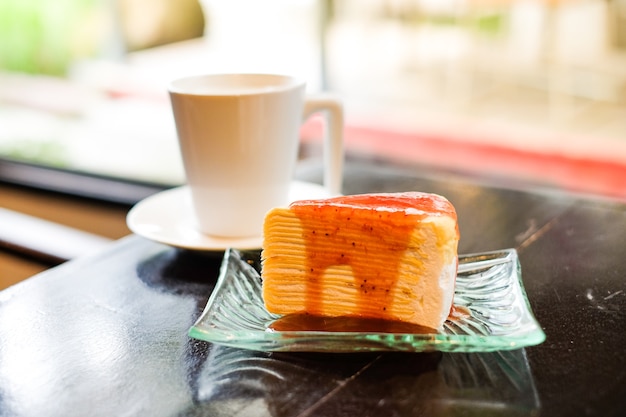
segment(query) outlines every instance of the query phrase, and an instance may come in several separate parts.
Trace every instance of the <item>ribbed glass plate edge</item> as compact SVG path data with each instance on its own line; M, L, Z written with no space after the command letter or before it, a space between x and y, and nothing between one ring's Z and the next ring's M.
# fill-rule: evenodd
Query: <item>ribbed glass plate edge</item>
M354 332L290 331L280 332L268 330L269 325L280 316L269 313L265 308L262 298L262 284L259 272L258 255L242 252L235 249L226 249L216 285L201 315L189 331L189 336L205 341L233 347L262 351L341 352L392 351L422 352L427 351L458 352L485 352L517 349L542 343L546 336L533 314L522 283L521 268L516 250L510 249L464 255L460 255L454 301L455 306L465 307L469 312L469 316L446 321L441 332L425 334Z

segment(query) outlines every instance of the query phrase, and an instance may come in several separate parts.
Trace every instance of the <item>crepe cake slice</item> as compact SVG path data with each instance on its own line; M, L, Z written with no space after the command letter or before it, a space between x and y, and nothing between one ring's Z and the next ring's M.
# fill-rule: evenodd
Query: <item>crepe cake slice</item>
M265 217L262 260L263 300L268 311L282 315L299 314L336 317L343 316L400 321L439 330L451 311L458 261L457 251L459 236L456 211L448 200L439 195L417 192L403 192L344 196L326 199L296 201L288 207L272 209Z

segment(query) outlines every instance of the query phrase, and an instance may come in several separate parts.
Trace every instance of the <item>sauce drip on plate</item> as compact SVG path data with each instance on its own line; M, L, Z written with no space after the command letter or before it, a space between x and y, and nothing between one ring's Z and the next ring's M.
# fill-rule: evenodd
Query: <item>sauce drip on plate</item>
M327 317L303 314L288 314L272 322L267 330L279 332L294 331L350 332L377 333L406 334L427 334L438 333L435 329L405 322L381 319L374 319L355 317ZM468 317L472 314L466 307L453 305L447 320L454 321Z
M312 331L335 332L354 332L377 333L406 334L431 334L436 331L427 327L404 322L380 319L373 319L354 317L326 317L301 314L291 314L281 317L270 324L269 330L280 332L289 331Z

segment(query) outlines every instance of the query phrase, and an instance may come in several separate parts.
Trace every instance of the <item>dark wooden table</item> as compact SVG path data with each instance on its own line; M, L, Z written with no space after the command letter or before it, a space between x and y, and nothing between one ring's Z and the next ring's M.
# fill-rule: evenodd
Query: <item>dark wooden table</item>
M515 187L499 188L449 175L429 176L414 168L390 167L366 161L350 161L346 167L345 193L416 190L445 194L457 208L460 222L462 254L515 247L520 257L525 285L533 311L547 334L547 340L541 345L513 351L475 354L450 353L308 354L255 352L223 347L189 338L186 332L200 314L214 286L222 256L177 250L133 235L116 242L100 254L68 262L0 292L0 416L406 416L621 416L626 415L626 204L546 192L529 192ZM319 166L315 165L299 171L300 179L319 181Z

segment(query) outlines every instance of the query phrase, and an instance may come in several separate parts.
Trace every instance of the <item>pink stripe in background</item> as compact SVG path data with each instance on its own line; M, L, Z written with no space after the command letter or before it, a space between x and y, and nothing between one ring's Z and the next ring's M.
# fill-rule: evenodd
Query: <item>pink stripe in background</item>
M551 187L578 193L590 194L622 200L626 200L626 163L606 160L598 157L576 157L554 152L522 149L473 141L465 141L442 135L417 133L396 132L385 129L347 125L345 131L345 144L347 154L373 156L393 162L422 164L436 168L451 169L458 173L464 173L502 179L510 179L527 181L533 184ZM303 126L301 134L303 143L313 143L321 138L321 127L318 121L314 119Z

